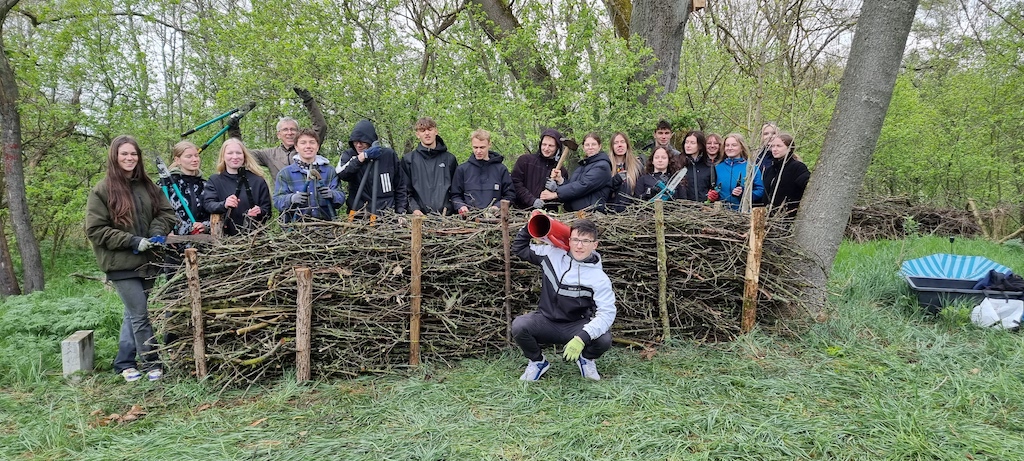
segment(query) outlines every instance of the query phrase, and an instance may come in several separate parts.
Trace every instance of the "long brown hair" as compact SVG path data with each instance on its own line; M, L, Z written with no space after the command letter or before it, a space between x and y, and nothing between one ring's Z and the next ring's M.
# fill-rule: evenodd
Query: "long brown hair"
M611 158L614 160L616 156L614 149L614 144L617 137L622 137L626 144L626 150L624 164L626 175L626 182L630 190L634 190L638 179L641 174L641 168L640 161L634 153L632 144L628 136L623 132L615 132L611 138L610 146ZM617 174L617 166L613 160L613 174Z
M131 182L139 180L150 197L150 201L153 208L152 212L153 216L157 216L159 209L161 192L145 173L142 151L137 141L132 137L125 134L114 138L109 149L106 178L108 194L108 211L115 226L122 229L132 229L136 216L135 203L132 197ZM127 143L134 147L138 155L139 159L135 167L130 173L123 170L118 163L118 149Z

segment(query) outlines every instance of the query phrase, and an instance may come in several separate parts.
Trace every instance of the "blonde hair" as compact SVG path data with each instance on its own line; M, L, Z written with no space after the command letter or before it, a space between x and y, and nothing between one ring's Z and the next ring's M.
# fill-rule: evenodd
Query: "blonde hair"
M223 143L219 152L219 155L216 167L217 173L224 173L226 169L225 154L227 147L230 143L237 143L241 148L244 158L244 168L263 179L266 180L262 169L260 166L241 140L237 138L230 138Z
M481 129L477 129L471 133L470 138L471 140L474 139L491 143L491 134L487 130Z
M726 141L730 138L735 138L738 143L740 144L741 148L740 156L745 160L750 160L750 152L746 142L744 138L741 134L737 133L730 133L724 138L722 143L721 152L724 153L724 145Z
M633 147L631 141L626 133L622 132L615 132L611 137L610 147L613 160L616 156L614 152L614 144L617 137L622 137L626 144L626 148L624 164L626 175L626 182L630 190L634 189L637 181L641 173L641 168L640 161L633 152ZM613 163L612 173L616 174L617 165Z

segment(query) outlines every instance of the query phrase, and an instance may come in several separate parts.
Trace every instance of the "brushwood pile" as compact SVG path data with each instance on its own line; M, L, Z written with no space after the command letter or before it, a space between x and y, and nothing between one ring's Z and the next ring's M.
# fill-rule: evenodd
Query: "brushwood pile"
M412 231L407 220L385 214L374 221L304 223L247 236L226 237L199 248L198 267L208 372L213 380L226 383L250 383L277 376L294 365L297 289L295 268L306 267L312 271L312 372L314 379L358 376L362 373L390 372L407 366L410 350ZM540 269L511 256L511 290L505 291L505 262L502 224L473 214L467 218L430 216L422 221L422 252L420 353L423 361L447 364L515 346L506 339L511 318L534 309L540 292ZM738 334L748 249L749 215L677 202L666 202L664 217L667 260L667 317L673 339L708 341L728 340ZM588 214L601 230L598 250L617 297L617 316L611 332L620 343L646 347L663 341L663 316L659 307L658 251L653 206L646 203L629 209L623 214ZM757 314L760 328L790 332L807 314L798 300L806 279L798 270L803 257L794 251L788 224L779 217L769 217L761 265ZM180 268L153 296L163 311L154 316L159 329L174 338L162 348L172 366L194 371L189 291L184 269ZM509 218L509 239L527 222L527 212L513 211ZM579 217L574 214L552 216L568 225Z

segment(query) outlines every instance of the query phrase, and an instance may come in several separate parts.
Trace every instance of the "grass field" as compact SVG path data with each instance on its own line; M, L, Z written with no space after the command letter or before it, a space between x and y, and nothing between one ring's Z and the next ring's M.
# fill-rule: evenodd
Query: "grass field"
M526 361L513 351L461 362L454 369L431 363L408 373L301 385L286 379L261 388L224 391L173 373L161 382L126 383L110 371L120 319L120 301L97 282L69 277L70 272L96 272L89 252L66 255L53 272L46 293L12 298L0 305L0 459L269 459L521 460L532 459L1021 459L1024 452L1024 373L1021 368L1024 342L1019 333L975 328L968 322L969 306L954 306L933 317L923 314L896 273L901 260L950 250L947 239L925 237L842 246L830 283L831 317L795 339L755 332L729 343L709 344L681 341L665 346L649 361L630 349L614 348L598 362L604 381L583 381L571 365L558 362L537 384L517 381ZM59 340L79 328L96 329L98 372L73 384L60 376ZM957 241L955 252L986 255L1014 269L1024 270L1024 248L975 241ZM109 415L129 413L134 404L146 413L135 421L119 423Z

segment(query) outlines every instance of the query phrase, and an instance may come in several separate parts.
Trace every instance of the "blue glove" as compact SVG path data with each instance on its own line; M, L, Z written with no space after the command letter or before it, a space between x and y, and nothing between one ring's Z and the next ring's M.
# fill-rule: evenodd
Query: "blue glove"
M363 152L366 158L371 159L375 159L379 158L382 153L382 149L381 148L378 141L375 141L371 146Z

